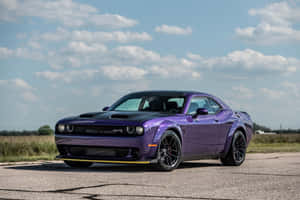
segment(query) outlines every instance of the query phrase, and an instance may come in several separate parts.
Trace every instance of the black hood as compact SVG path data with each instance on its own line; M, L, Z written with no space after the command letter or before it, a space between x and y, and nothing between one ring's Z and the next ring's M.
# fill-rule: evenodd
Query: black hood
M108 111L106 112L101 112L85 113L80 115L75 119L85 119L104 120L116 120L133 121L137 121L142 122L156 118L161 117L166 117L171 116L176 114L167 113L151 112L134 112L112 111Z

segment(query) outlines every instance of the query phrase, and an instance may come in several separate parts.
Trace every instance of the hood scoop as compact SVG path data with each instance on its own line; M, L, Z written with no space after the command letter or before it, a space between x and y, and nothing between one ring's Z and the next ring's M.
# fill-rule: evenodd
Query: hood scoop
M128 117L128 115L120 114L113 114L109 117L113 119L115 118L120 119L127 119Z
M91 118L97 115L99 113L85 113L80 115L79 116L79 117L84 118Z

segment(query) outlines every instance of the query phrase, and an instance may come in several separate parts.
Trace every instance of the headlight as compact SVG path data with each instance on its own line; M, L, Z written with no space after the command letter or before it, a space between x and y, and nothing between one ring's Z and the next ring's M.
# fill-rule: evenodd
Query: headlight
M131 135L134 134L135 130L135 127L131 126L127 126L126 129L127 133Z
M72 131L73 133L74 127L73 125L72 125L66 125L66 128L67 132L71 133Z
M144 128L140 126L137 126L135 131L136 131L137 136L138 135L142 135L144 131Z
M59 132L64 132L65 130L65 125L63 124L59 124L58 127L57 127Z

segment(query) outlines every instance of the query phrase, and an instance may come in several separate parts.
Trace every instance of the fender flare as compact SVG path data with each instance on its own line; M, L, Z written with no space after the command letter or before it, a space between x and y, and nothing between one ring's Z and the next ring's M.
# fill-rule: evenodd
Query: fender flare
M156 132L153 139L153 143L155 144L159 144L160 140L164 133L168 130L173 130L179 137L181 141L182 144L183 142L183 133L181 128L180 127L180 126L173 122L168 120L167 120L163 122L159 125L159 127Z
M246 129L245 125L241 122L239 121L235 121L227 135L225 144L224 145L224 149L222 153L220 154L223 156L227 155L228 151L229 152L232 141L233 136L236 131L238 130L242 130L244 132L245 136L246 137L247 137L246 134Z

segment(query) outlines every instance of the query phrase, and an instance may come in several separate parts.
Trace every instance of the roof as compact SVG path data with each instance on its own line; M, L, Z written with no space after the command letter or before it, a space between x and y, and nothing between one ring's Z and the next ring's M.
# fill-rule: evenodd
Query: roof
M177 96L183 96L197 94L209 95L207 94L195 91L191 91L175 90L148 90L150 91L146 91L134 92L127 95L167 95L174 96L172 95Z
M174 90L151 90L147 91L143 91L135 92L128 94L122 98L126 98L129 96L133 97L150 96L160 96L184 96L197 95L201 95L211 97L215 100L225 108L229 108L230 107L219 98L213 95L196 91L175 90Z

